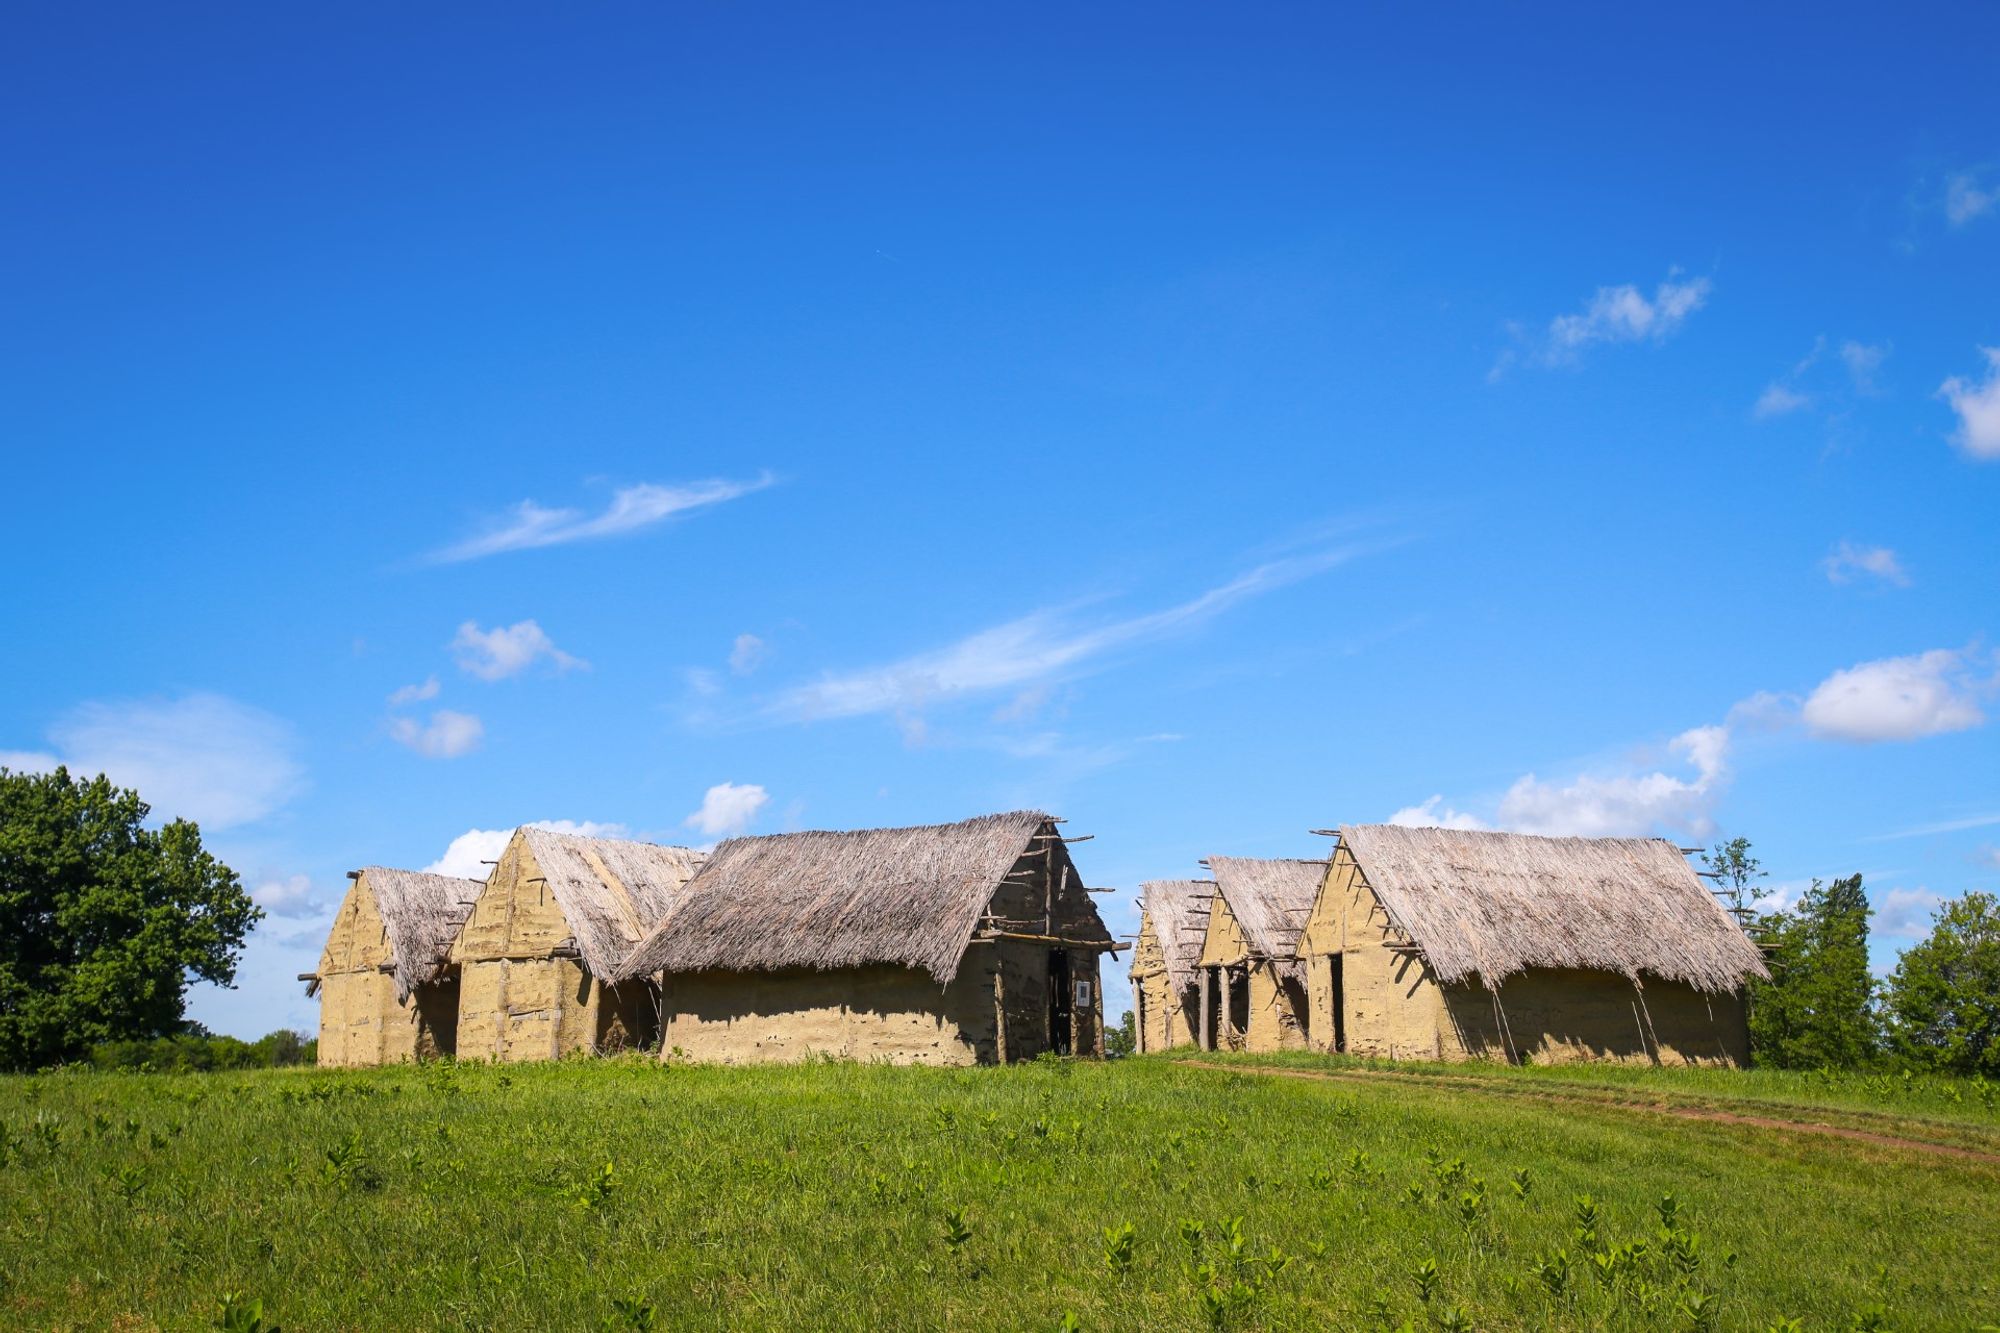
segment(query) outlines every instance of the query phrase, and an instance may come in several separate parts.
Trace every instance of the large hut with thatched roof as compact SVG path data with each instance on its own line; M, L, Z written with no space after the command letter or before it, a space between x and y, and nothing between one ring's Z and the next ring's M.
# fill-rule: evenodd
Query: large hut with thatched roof
M304 976L321 1005L317 1060L322 1066L362 1066L411 1061L455 1052L459 994L458 975L449 962L450 946L483 886L480 881L370 866L350 874L352 882L336 914L316 972Z
M524 826L511 837L451 948L450 960L461 969L457 1054L462 1058L520 1061L646 1046L657 1039L657 996L645 979L620 980L616 973L630 951L676 904L701 861L700 854L685 848L570 835Z
M1014 812L925 827L783 834L729 839L715 849L678 905L628 957L618 975L632 982L656 979L662 991L662 1058L715 1062L789 1061L815 1057L954 1065L1016 1061L1044 1053L1102 1055L1101 954L1116 949L1052 818L1039 812Z
M1307 968L1315 1047L1396 1058L1738 1064L1748 1059L1744 986L1767 973L1759 951L1668 841L1646 838L1574 838L1382 825L1344 825L1297 951Z
M1134 1004L1136 1049L1140 1054L1197 1044L1199 985L1198 969L1203 933L1215 887L1212 881L1179 880L1148 882L1141 885L1141 914L1130 973Z
M1198 972L1196 1033L1200 1047L1212 1050L1276 1051L1307 1048L1309 1023L1304 969L1296 957L1297 942L1327 866L1323 861L1212 856L1206 863L1214 876L1210 910L1202 925Z

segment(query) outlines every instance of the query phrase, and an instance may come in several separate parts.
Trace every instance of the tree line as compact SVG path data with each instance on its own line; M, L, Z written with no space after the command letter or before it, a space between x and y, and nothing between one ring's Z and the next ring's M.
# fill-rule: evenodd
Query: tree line
M2000 897L1974 890L1937 907L1927 936L1903 951L1892 973L1878 980L1869 963L1869 922L1872 914L1860 873L1826 882L1817 879L1789 908L1762 911L1756 906L1770 896L1763 869L1746 838L1738 837L1701 854L1726 906L1764 950L1771 980L1752 983L1747 997L1752 1056L1757 1065L1785 1068L1852 1068L1888 1063L1937 1072L2000 1077Z

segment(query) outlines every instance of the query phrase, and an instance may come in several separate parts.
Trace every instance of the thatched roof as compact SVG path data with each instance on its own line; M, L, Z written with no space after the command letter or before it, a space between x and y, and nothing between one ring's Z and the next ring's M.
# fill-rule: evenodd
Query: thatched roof
M612 978L634 946L677 905L703 859L702 854L687 848L623 840L583 837L524 826L517 833L524 839L572 931L580 957L593 976Z
M1684 982L1709 993L1736 990L1748 978L1768 975L1757 949L1669 841L1647 838L1578 838L1379 825L1341 826L1339 836L1393 922L1422 953L1431 970L1446 983L1478 976L1489 986L1531 967L1601 969Z
M707 970L835 969L884 963L924 969L942 984L951 980L982 916L1004 877L1056 830L1049 815L1025 810L933 826L851 831L815 831L729 839L718 846L695 878L683 903L626 959L620 977ZM1110 940L1093 908L1086 907L1104 943ZM1083 887L1072 867L1069 878L1079 894ZM1058 866L1068 855L1057 842Z
M1147 922L1164 957L1170 987L1177 993L1194 984L1202 946L1200 929L1208 920L1207 914L1199 910L1215 893L1215 885L1209 881L1149 881L1141 885L1141 901Z
M1241 928L1251 956L1287 964L1295 959L1297 943L1327 868L1325 860L1269 859L1210 857L1208 862L1218 891Z
M391 952L389 960L395 980L398 1001L404 1001L416 987L434 979L447 960L450 949L484 885L481 881L374 866L357 872L372 896L387 931Z

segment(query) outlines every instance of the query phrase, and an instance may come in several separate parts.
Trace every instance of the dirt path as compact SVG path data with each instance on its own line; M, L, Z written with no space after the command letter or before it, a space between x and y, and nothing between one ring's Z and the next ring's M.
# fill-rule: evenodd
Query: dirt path
M1754 1127L1790 1133L1820 1135L1966 1160L2000 1164L2000 1153L1849 1127L1676 1104L1662 1100L1636 1100L1615 1096L1594 1096L1586 1092L1500 1084L1487 1080L1413 1077L1386 1071L1357 1070L1306 1070L1188 1060L1177 1063L1209 1071L1244 1073L1327 1082L1379 1083L1392 1082L1502 1096L1663 1115L1675 1118Z

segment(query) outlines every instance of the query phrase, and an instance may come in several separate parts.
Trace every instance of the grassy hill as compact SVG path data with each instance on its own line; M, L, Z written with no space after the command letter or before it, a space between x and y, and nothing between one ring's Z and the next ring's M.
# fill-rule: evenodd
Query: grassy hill
M224 1292L247 1292L289 1333L316 1329L600 1328L1207 1328L1771 1328L1789 1317L1807 1328L1962 1329L2000 1321L2000 1116L1979 1087L1934 1081L1586 1070L1372 1069L1320 1059L1271 1061L1307 1078L1152 1058L949 1072L831 1064L775 1069L665 1068L635 1058L506 1068L443 1065L350 1073L291 1070L180 1076L70 1073L0 1080L0 1323L19 1328L210 1328ZM1815 1133L1766 1121L1829 1124L1958 1150Z

